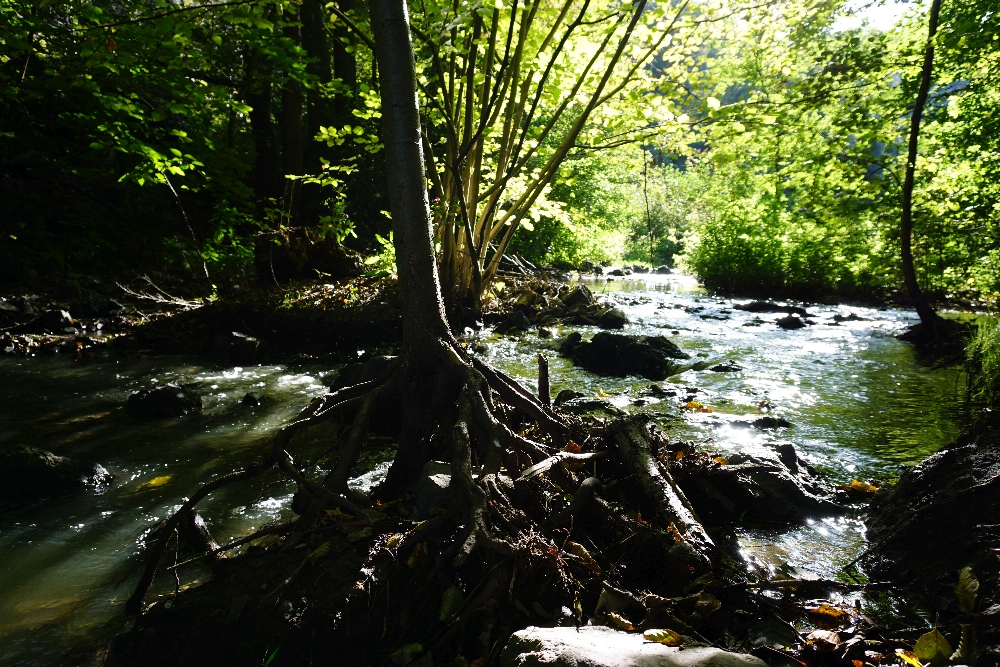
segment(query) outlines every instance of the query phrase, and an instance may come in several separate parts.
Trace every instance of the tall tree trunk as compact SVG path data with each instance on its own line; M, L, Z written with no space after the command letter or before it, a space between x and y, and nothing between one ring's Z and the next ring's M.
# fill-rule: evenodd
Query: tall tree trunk
M306 121L304 159L304 172L315 176L321 172L321 158L329 160L332 154L331 149L315 139L321 127L333 125L332 105L330 100L321 94L321 87L330 83L332 77L330 52L327 34L324 24L327 18L321 0L304 0L300 8L302 45L307 54L306 71L315 80L306 93ZM310 185L303 188L300 219L305 226L315 225L322 214L322 193L319 185Z
M341 80L342 84L350 91L350 95L338 95L334 101L334 115L338 125L353 124L354 99L358 91L356 58L353 50L349 51L347 47L351 39L348 29L343 21L339 21L334 31L333 52L334 77ZM354 9L356 0L341 0L338 5L343 12L348 13Z
M249 117L254 148L253 186L260 215L268 200L279 196L279 182L278 178L279 158L272 113L272 86L266 58L255 49L248 54L248 67L244 97L251 109Z
M282 163L284 172L282 213L286 220L285 224L294 224L298 217L301 187L301 180L287 178L287 176L301 176L304 172L303 138L302 127L303 105L303 85L286 72L281 94ZM285 36L291 39L297 45L301 43L301 34L298 26L285 27ZM299 19L298 10L293 14L287 14L286 19L297 23Z
M448 358L452 335L446 320L432 243L432 224L424 170L414 57L405 0L369 0L371 23L376 45L382 104L382 138L385 154L403 326L401 379L399 384L403 426L398 453L384 483L387 489L399 488L412 479L428 456L428 438L436 420L453 405L461 385L453 369L462 362L456 357Z
M923 324L933 328L940 319L919 286L915 271L912 250L912 204L921 117L931 84L934 58L934 39L936 34L941 4L941 0L933 0L929 13L928 36L921 73L921 77L911 118L906 167L902 191L902 206L900 226L900 247L903 275L908 294Z

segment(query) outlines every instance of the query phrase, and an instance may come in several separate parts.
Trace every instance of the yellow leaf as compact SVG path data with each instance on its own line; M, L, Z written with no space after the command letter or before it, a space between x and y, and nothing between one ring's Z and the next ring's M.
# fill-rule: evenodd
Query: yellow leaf
M855 479L853 479L850 485L851 490L864 492L869 493L874 493L878 491L878 488L866 482Z
M308 558L313 565L314 565L331 551L334 545L333 541L328 540L319 545L315 550L308 554Z
M696 401L691 401L684 405L684 409L692 411L696 411L700 410L703 406L700 402Z
M644 640L658 643L670 646L680 646L683 640L681 635L669 629L649 629L643 632Z
M172 475L167 475L163 476L160 476L153 478L141 485L143 487L158 487L162 486L166 484L172 479Z
M715 463L717 463L722 466L728 465L728 461L724 458L720 456L721 457L716 457L713 459Z
M617 613L613 612L609 612L607 615L611 622L620 629L627 631L632 631L636 629L629 620Z
M914 653L901 649L897 649L896 652L897 657L912 667L923 667L923 665Z
M810 619L821 628L830 629L846 625L850 619L849 613L841 609L832 606L828 604L823 604L818 607L806 610Z

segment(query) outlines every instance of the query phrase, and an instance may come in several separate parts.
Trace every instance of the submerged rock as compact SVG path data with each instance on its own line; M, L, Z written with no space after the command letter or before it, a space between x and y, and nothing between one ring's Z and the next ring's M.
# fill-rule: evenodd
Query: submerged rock
M805 327L807 323L799 317L793 315L789 315L775 321L775 324L782 329L791 330L797 329Z
M149 390L140 390L129 396L126 405L126 411L132 416L139 419L152 419L177 417L192 413L202 411L202 402L200 396L178 384L172 383Z
M768 301L752 301L745 304L737 304L732 307L738 310L755 313L777 313L782 312L790 314L796 314L802 317L806 317L810 315L803 307L782 305Z
M738 523L771 526L803 523L806 519L843 515L845 510L834 502L835 489L821 478L815 469L799 457L792 445L787 443L773 446L756 455L738 454L729 457L728 461L708 465L694 457L684 457L671 465L671 471L703 521L711 525Z
M617 308L612 308L598 315L597 323L600 327L606 329L620 329L630 322L624 312Z
M564 389L559 392L554 401L554 405L559 406L573 399L585 397L583 393L569 389Z
M567 337L560 346L560 353L587 370L599 374L619 376L638 375L653 380L662 380L677 372L680 367L672 360L690 357L664 336L632 336L602 332L595 334L590 341L584 341L580 333L574 332Z
M531 667L544 665L548 667L765 667L766 663L751 655L728 652L714 647L695 647L689 648L669 647L659 643L644 640L641 634L623 632L602 626L544 628L530 627L514 633L500 655L498 663L500 667Z
M561 299L564 304L569 307L584 305L584 306L592 304L594 300L593 294L585 285L579 284L574 287L569 289L564 295L561 295Z
M102 485L111 481L111 475L103 466L96 464L87 464L40 449L22 445L0 452L0 498L7 500L22 500L73 492L83 488Z
M731 422L730 426L734 428L753 428L762 430L776 428L788 428L794 426L785 419L780 417L765 416L751 421L739 421Z

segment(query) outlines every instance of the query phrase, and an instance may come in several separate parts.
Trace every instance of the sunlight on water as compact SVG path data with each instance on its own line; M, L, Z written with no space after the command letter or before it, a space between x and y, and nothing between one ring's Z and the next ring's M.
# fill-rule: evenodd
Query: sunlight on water
M201 483L251 461L266 450L270 436L324 390L321 380L334 368L273 366L225 367L176 358L79 361L51 358L0 359L0 448L26 443L83 460L101 463L115 475L115 483L103 491L47 500L0 514L0 665L74 665L82 663L88 646L117 627L116 613L131 591L139 547L154 522L169 515ZM839 484L858 478L881 484L896 478L900 465L915 463L958 435L961 384L956 370L931 370L918 364L910 348L893 337L914 319L911 313L850 306L808 306L816 324L797 331L783 331L772 324L780 315L734 311L734 301L703 294L690 277L644 276L640 279L589 282L593 290L623 309L633 322L623 333L667 336L698 361L734 360L743 370L731 374L691 370L659 383L676 396L658 397L641 392L651 383L640 378L599 377L580 370L556 353L558 338L576 330L589 337L594 327L553 327L554 339L543 339L533 331L517 337L486 336L488 360L536 390L537 353L548 356L553 394L567 388L605 399L623 411L646 411L675 439L693 439L725 454L756 449L775 442L792 442L801 455ZM742 535L743 548L773 569L788 565L833 578L864 546L864 527L857 519L818 521L784 532L745 530ZM216 492L198 507L217 541L228 541L288 514L293 487L286 485L263 487L270 479ZM200 416L149 422L134 421L122 409L130 392L168 382L185 383L202 396L204 409ZM363 473L350 486L365 491L384 477L392 448L373 446L364 452ZM733 424L758 418L763 408L790 421L795 427L765 432ZM261 407L249 408L239 402L251 390L262 397ZM210 573L193 567L181 584L192 585ZM153 596L173 589L172 577L159 577ZM689 412L680 407L693 399L713 412ZM865 319L832 324L835 315Z

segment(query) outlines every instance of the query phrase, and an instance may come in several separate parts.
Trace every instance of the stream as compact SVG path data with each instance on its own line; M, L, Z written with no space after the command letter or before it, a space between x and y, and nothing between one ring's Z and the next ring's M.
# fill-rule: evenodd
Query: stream
M260 456L272 434L319 394L338 367L320 365L231 367L177 356L88 360L43 356L0 359L0 449L23 443L105 466L116 478L111 487L0 511L0 665L66 666L93 663L93 645L121 628L120 609L134 586L138 550L152 523L170 514L198 485ZM918 363L912 348L894 337L915 320L913 312L852 306L809 305L815 325L787 332L772 323L784 314L757 314L731 309L735 301L706 293L685 276L640 275L621 279L588 279L588 286L620 307L631 320L624 333L667 335L696 361L734 361L742 369L736 372L688 371L660 383L668 396L647 396L648 379L599 377L577 368L554 352L554 341L574 330L589 338L596 327L553 327L554 338L542 338L534 331L517 336L484 336L486 360L536 389L537 354L548 356L553 397L564 388L604 398L621 410L648 412L672 439L691 439L722 453L750 450L778 441L793 442L798 453L838 485L860 479L879 485L895 480L902 466L915 464L959 435L964 380L956 368L932 369ZM843 578L842 569L865 548L864 526L859 518L817 520L785 532L742 529L739 537L747 554L774 570L800 568L824 577ZM260 484L219 490L198 507L221 544L289 514L292 488L281 484L262 490ZM205 404L201 416L146 422L132 420L122 408L130 392L172 381L193 385ZM757 418L765 411L788 420L793 427L765 431L731 426L732 422ZM363 488L377 482L392 451L375 449L367 457L369 472L352 483ZM181 569L181 587L197 585L210 571L196 564ZM161 573L148 600L174 591L174 578ZM263 398L260 407L245 407L240 400L251 390ZM683 409L690 400L700 403L705 411ZM853 313L858 319L834 322Z

